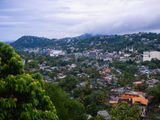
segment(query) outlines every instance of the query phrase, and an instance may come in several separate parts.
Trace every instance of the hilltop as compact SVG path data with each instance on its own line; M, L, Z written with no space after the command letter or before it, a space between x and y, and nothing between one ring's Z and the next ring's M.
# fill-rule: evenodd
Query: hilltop
M15 41L16 42L14 42L10 44L16 48L30 48L41 47L52 46L54 44L54 40L53 40L46 38L42 37L30 36L22 36L22 37Z

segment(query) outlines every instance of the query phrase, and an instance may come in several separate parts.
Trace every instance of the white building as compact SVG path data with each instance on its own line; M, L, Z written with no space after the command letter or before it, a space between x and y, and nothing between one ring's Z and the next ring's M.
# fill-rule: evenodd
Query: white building
M60 55L65 55L65 53L63 51L59 50L51 50L50 52L50 56L53 57L62 56Z
M143 61L151 61L152 59L156 59L160 60L160 52L158 51L150 51L148 52L143 52Z

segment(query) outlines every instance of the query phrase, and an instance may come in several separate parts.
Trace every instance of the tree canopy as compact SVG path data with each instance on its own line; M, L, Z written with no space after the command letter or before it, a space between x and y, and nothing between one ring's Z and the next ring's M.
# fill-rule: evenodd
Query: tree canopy
M47 92L53 102L55 106L57 111L57 115L58 115L60 120L86 120L86 114L85 109L83 105L84 104L82 104L76 100L70 99L68 95L60 88L51 83L46 83L45 86Z
M150 88L149 94L153 96L155 98L151 100L153 101L151 102L156 103L160 103L160 84L158 84L158 85L154 87L151 89Z
M0 77L7 77L5 76L12 74L10 75L15 75L23 73L24 69L23 71L23 64L22 60L18 54L16 53L12 47L3 43L0 43Z
M131 106L127 103L120 103L117 105L113 106L113 108L112 108L110 113L111 117L112 120L138 120L140 115L140 110L138 106L136 105Z
M49 97L46 93L43 86L43 82L41 78L38 74L34 75L25 74L23 69L23 65L22 60L19 55L15 52L13 48L8 45L1 43L0 44L0 120L58 120L58 118L56 114L56 110L52 102Z

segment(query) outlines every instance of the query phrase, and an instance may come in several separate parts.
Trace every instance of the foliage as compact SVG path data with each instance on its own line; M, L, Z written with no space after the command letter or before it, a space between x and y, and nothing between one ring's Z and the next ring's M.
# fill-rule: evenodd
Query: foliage
M160 103L160 84L158 84L158 85L152 88L149 92L149 94L153 96L155 98L151 100L153 101L152 102L156 103Z
M58 120L58 118L56 114L56 110L52 102L49 97L50 96L47 96L45 91L43 85L42 77L38 74L33 74L32 76L28 74L24 74L23 71L23 66L22 61L19 55L15 52L13 48L8 45L2 44L4 43L0 43L0 120Z
M90 119L91 120L105 120L105 118L101 116L97 116Z
M46 94L42 86L41 81L34 79L30 75L26 74L21 74L23 75L19 75L15 76L11 75L5 78L0 80L0 97L1 95L0 102L0 118L3 119L16 119L14 120L21 119L31 120L36 119L34 120L45 119L54 120L58 119L56 115L56 111L50 99Z
M101 90L97 91L92 91L91 94L88 95L84 97L84 101L83 101L85 106L86 106L87 113L88 113L94 116L98 113L96 112L103 109L105 109L109 106L106 104L107 100L106 97L107 99L107 93L103 91L99 91Z
M73 90L76 86L77 82L78 82L76 78L72 76L67 76L67 77L63 79L59 82L59 86L61 86L64 90L69 91Z
M57 111L57 115L58 115L60 120L86 120L86 115L84 105L79 102L75 100L70 99L69 97L63 90L51 83L46 83L45 86L48 96L49 95L55 106Z
M18 39L18 40L11 44L14 46L14 47L19 49L22 48L30 48L43 47L50 46L54 44L54 40L52 40L45 38L41 37L29 36L24 36Z
M23 73L23 63L20 57L14 50L11 46L1 43L0 44L0 77L6 77L8 75L15 75Z
M120 103L118 104L112 107L114 108L111 109L110 116L111 114L111 119L114 120L138 120L140 115L140 108L136 105L131 106L127 103Z
M138 69L135 63L130 63L117 61L113 61L115 62L111 63L111 66L116 67L114 68L121 70L119 71L123 71L121 72L123 73L118 76L119 77L119 81L118 81L121 86L125 86L126 84L130 84L134 81L132 80L135 80L135 76L133 76L137 73Z
M155 69L160 68L160 60L156 60L152 59L151 61L146 61L141 64L148 66L150 69Z

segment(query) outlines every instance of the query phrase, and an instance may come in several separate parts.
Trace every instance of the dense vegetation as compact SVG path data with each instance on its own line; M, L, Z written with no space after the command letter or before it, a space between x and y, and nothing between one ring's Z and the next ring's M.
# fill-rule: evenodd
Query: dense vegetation
M117 105L112 108L111 113L112 120L138 120L139 118L139 111L140 111L139 107L135 105L133 106L129 106L129 105L125 103L121 103Z
M87 118L84 106L79 102L75 100L70 99L69 97L70 96L66 94L62 89L55 85L51 83L46 83L45 87L48 95L49 95L55 106L57 111L57 115L58 115L60 120L86 120Z
M52 46L54 44L54 40L52 40L42 37L28 36L24 36L18 39L18 40L11 44L18 49L23 48L30 48L43 47Z
M20 57L17 53L15 53L14 49L8 45L6 45L2 43L0 43L0 120L19 120L17 119L24 120L53 120L58 120L58 118L56 114L56 110L52 102L49 97L46 93L44 89L42 79L36 75L31 76L33 75L26 74L24 73L22 61Z

